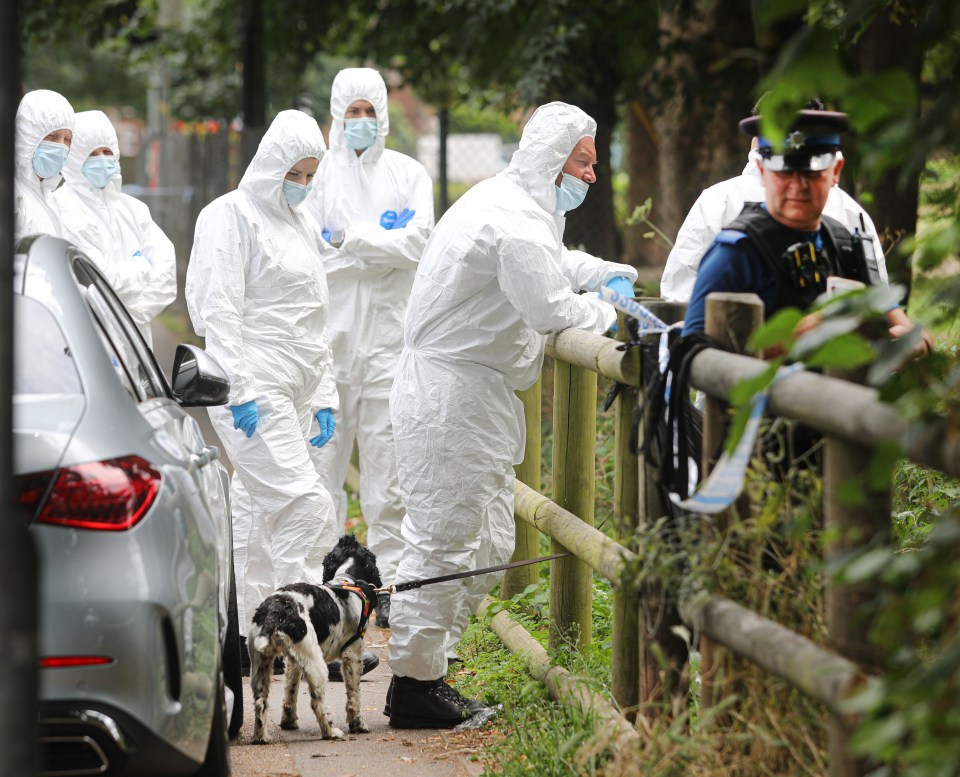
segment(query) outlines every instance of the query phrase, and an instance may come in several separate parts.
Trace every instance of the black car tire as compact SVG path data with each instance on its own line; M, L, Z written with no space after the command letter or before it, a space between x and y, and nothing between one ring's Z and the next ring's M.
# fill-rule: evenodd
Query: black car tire
M215 701L208 745L204 761L196 777L231 777L231 766L229 754L230 745L227 732L226 715L226 708L224 694L224 679L222 669L218 674L219 679L214 697Z
M243 724L243 686L240 651L241 647L238 613L235 575L231 562L230 588L228 602L228 622L223 651L223 671L225 683L233 693L233 703L228 732L228 736L231 740L237 737Z

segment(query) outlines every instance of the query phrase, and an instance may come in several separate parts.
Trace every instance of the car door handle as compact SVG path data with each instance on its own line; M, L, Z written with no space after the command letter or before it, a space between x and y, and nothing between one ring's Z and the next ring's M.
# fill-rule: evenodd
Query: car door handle
M218 446L206 446L201 454L191 454L191 461L197 468L205 466L211 462L220 459L220 452Z

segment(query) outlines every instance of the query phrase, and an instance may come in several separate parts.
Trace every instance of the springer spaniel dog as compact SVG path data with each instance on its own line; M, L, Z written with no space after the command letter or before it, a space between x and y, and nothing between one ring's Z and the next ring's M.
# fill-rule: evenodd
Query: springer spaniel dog
M369 730L360 715L360 685L363 637L371 610L376 606L376 589L382 585L374 554L362 545L351 534L342 537L323 561L323 585L296 583L285 586L265 599L255 612L247 642L251 660L251 683L256 713L252 743L265 744L271 741L266 729L269 692L275 657L287 656L283 709L280 724L281 729L297 729L297 693L301 677L305 677L309 685L312 709L318 721L323 739L341 739L344 733L332 725L325 712L324 698L328 676L327 663L340 659L347 694L346 713L350 733L365 733Z

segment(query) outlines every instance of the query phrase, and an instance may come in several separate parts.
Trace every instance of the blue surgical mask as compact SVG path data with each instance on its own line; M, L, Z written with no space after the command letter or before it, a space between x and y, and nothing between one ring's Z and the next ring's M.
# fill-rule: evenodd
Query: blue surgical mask
M288 204L292 207L298 207L305 199L310 191L311 185L304 185L288 180L283 180L283 192Z
M376 141L378 124L376 119L370 118L360 118L356 119L346 119L344 126L344 140L347 146L354 150L362 150L370 147Z
M34 152L32 163L33 169L40 178L49 178L59 174L68 156L69 148L64 144L42 141Z
M558 212L564 212L572 210L581 205L585 198L589 189L589 184L580 179L565 173L563 174L560 186L556 186L556 206L555 210Z
M120 168L118 160L111 156L97 156L95 157L90 157L82 164L82 172L89 182L97 189L104 189L118 172Z

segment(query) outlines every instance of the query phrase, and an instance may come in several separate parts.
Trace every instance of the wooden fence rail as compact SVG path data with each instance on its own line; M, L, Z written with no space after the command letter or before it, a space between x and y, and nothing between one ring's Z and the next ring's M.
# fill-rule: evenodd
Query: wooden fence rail
M537 552L536 533L542 533L577 558L552 562L551 597L552 640L573 636L586 643L590 638L591 569L605 577L615 589L612 677L613 697L628 721L640 707L650 716L673 696L673 712L677 712L677 685L665 689L660 668L653 672L649 655L653 643L667 638L644 627L641 604L667 597L644 573L644 558L623 546L637 526L662 516L649 467L633 455L627 442L638 391L621 392L616 422L615 491L618 542L593 527L593 502L596 375L602 375L637 390L643 385L639 349L618 350L616 340L569 329L548 339L547 353L555 359L554 443L554 487L560 505L539 493L539 385L524 397L527 410L528 454L537 458L519 470L515 491L515 510L520 538L514 558L533 558ZM829 747L831 776L862 775L862 766L845 753L850 721L842 718L842 702L854 690L877 680L863 669L873 666L862 634L850 634L851 612L862 592L837 588L827 581L827 619L831 645L824 647L714 592L700 591L672 603L678 620L701 635L702 642L719 644L823 703L833 719ZM924 429L909 427L892 407L879 401L876 391L835 377L799 372L773 385L768 412L800 421L826 434L825 517L843 543L853 526L873 530L889 521L889 493L876 493L864 508L849 507L834 496L844 478L862 475L872 448L890 440L902 443L909 459L960 477L960 438L948 433L947 419ZM736 383L765 369L764 361L723 351L706 350L693 359L690 383L716 400L724 400ZM520 627L501 618L495 628L508 646L527 655L533 675L541 678L563 676L564 696L580 704L591 695L571 691L575 680L547 663L544 653L533 650ZM756 317L733 308L741 301L712 300L710 305L720 305L725 328ZM652 299L645 302L666 320L677 321L683 310ZM509 597L537 577L508 580L501 593ZM746 331L726 331L732 344L746 342ZM661 655L677 648L661 645Z

